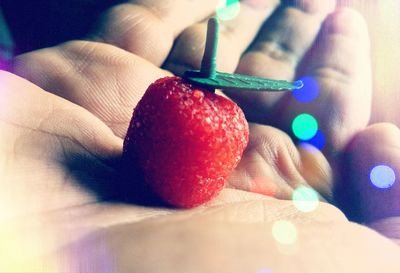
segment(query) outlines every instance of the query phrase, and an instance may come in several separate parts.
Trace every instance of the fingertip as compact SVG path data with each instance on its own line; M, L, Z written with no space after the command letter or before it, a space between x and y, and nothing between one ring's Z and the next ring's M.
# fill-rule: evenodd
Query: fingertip
M300 144L298 148L301 160L300 161L300 171L302 175L310 186L315 189L327 200L332 201L333 195L332 188L333 178L332 169L328 161L319 149L309 144Z
M400 130L394 125L387 123L383 123L370 126L356 135L346 151L348 156L346 161L342 163L347 165L347 171L343 175L341 183L341 189L348 192L348 199L343 201L350 201L355 202L353 208L347 208L357 215L358 221L369 223L383 218L400 216L400 204L398 200L400 196L400 186L399 182L400 174Z
M323 32L330 34L338 34L350 37L355 37L359 39L361 38L366 39L368 38L368 27L365 18L359 12L354 9L347 7L340 7L328 15L323 26Z
M346 149L347 151L351 151L355 149L359 149L361 147L368 149L376 150L378 148L375 146L380 146L380 144L390 145L400 145L400 132L399 128L395 125L391 123L378 123L369 126L355 136Z

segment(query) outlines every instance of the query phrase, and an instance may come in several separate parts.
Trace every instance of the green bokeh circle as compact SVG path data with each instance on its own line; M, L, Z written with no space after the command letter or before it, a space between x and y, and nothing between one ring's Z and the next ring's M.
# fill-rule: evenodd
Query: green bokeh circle
M216 12L218 19L221 20L225 21L234 19L239 13L240 11L240 1L238 0L220 0L220 1L217 7Z
M301 140L305 141L310 139L315 136L318 130L318 122L312 115L304 113L299 115L293 120L292 125L292 130L295 136Z

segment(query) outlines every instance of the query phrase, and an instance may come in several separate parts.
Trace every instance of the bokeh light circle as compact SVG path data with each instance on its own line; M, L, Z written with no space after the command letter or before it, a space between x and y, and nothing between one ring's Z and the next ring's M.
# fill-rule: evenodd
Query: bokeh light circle
M292 93L296 100L300 102L306 103L310 102L314 100L318 97L319 93L319 85L317 81L312 77L307 76L300 79L303 83L303 87L299 89L294 90Z
M298 146L300 148L307 151L307 152L311 153L315 153L320 151L319 149L312 145L307 142L303 141L305 142L300 142Z
M396 180L396 178L394 170L390 167L386 165L380 165L373 167L370 173L370 179L373 185L377 187L382 189L389 188L393 186Z
M294 191L292 195L292 198L294 206L299 210L303 212L310 212L315 210L318 206L319 202L319 198L318 194L315 190L310 187L306 186L298 186Z
M217 6L216 10L216 14L219 20L221 20L226 21L231 20L238 16L239 13L241 8L239 0L220 0Z
M297 239L297 230L294 224L288 221L284 220L279 220L274 223L272 227L272 234L275 240L279 243L285 245L290 245L295 243Z
M302 142L313 146L319 150L323 150L323 147L324 149L326 143L326 139L325 136L321 130L317 130L316 134L310 139Z
M301 140L305 140L304 141L312 139L317 133L318 129L318 122L312 115L304 113L299 115L293 120L292 125L292 129L295 136Z

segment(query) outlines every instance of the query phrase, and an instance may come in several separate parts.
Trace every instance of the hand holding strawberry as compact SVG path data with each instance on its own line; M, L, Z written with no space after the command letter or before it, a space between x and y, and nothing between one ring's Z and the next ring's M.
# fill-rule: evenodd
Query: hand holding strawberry
M3 150L2 179L2 215L14 221L17 212L23 212L18 223L25 229L15 229L14 237L6 233L3 255L15 255L17 261L22 261L24 250L33 250L39 270L44 268L42 261L37 258L48 240L52 249L60 247L62 251L57 260L65 260L65 249L70 250L74 263L82 262L82 268L75 267L77 272L90 268L95 271L126 272L191 272L197 270L202 272L219 271L223 264L231 272L257 272L266 267L277 272L291 272L295 261L314 261L302 264L306 272L320 272L321 267L332 273L338 268L354 272L398 272L398 247L364 227L348 223L341 213L330 206L321 203L316 213L306 213L292 210L291 201L268 198L242 191L228 190L220 195L218 208L206 208L196 212L168 210L122 203L126 199L106 200L101 193L114 194L116 189L114 159L119 159L122 152L122 140L116 136L124 136L137 101L153 80L165 77L165 71L154 66L139 57L114 47L92 42L73 42L65 45L27 54L19 58L18 71L43 88L67 99L65 100L32 86L16 84L21 80L1 80L4 104L0 111L2 121L0 131ZM321 51L309 66L337 74L321 74L321 92L331 94L329 100L316 106L325 111L315 114L319 120L325 116L332 120L351 120L352 114L339 106L353 98L360 102L364 96L352 91L361 90L356 79L369 79L357 65L368 66L368 57L360 58L366 62L349 62L350 57L363 57L367 46L355 46L355 40L362 42L362 35L353 32L358 27L345 22L355 22L341 12L331 16L321 29L328 46L317 46ZM319 178L321 158L298 158L294 145L284 133L267 126L258 125L258 130L251 130L250 145L235 172L249 179L257 178L257 168L281 175L290 170L288 163L305 164L312 177ZM265 30L261 30L260 38L272 38L269 42L279 45L283 38L291 38L294 51L299 61L303 58L301 48L308 48L307 38L314 40L313 30L319 30L320 7L329 1L313 1L313 8L296 12L290 12L311 7L303 1L296 3L268 1L267 5L280 5L272 20L268 20ZM385 126L369 131L368 136L373 135L351 152L354 157L366 147L367 162L355 161L358 166L351 165L344 185L363 184L370 165L383 159L396 166L400 138L390 139L381 135L394 135ZM252 68L255 74L274 73L279 78L284 78L286 72L297 68L292 58L268 59L271 47L253 47L241 60L241 69ZM133 28L131 32L112 28L112 34L128 37L131 41L142 44L152 56L158 55L159 50L148 50L150 44L168 48L167 43L148 43L148 39L137 39L133 34L144 33L131 26L142 28L158 37L169 36L169 32L154 31L149 22L159 16L152 16L145 8L140 18L140 5L132 5L136 10L132 14L141 24L126 23L127 16L114 16L114 20L125 20L116 26ZM300 235L299 250L289 255L281 253L270 231L272 223L285 217L293 220ZM243 8L242 20L232 20L228 41L238 55L238 40L246 44L246 39L238 29L249 28L243 21L265 21L265 17L250 16ZM165 26L179 26L174 33L178 34L188 26L173 9L183 1L153 1L154 5L163 5L171 11L162 13L176 19L176 24L159 23ZM391 217L389 222L382 221L379 230L389 235L396 235L396 217ZM291 190L291 180L271 180L279 190ZM193 44L187 41L188 35L179 35L181 41L191 50ZM349 76L341 74L351 67L357 70ZM366 198L360 204L381 205ZM262 117L270 116L269 108L263 107ZM131 11L126 5L116 11L127 13ZM189 10L199 15L199 9L182 9L186 15ZM238 188L243 190L246 182L240 178ZM346 57L346 62L334 62L338 56ZM186 19L205 18L191 13ZM181 61L188 63L188 58L178 56ZM340 257L344 259L331 260L326 257ZM183 50L177 46L176 51L183 55ZM29 241L39 243L30 248ZM235 60L235 55L229 54L229 60ZM338 119L337 113L343 113L343 119ZM197 6L197 1L184 1ZM257 67L265 67L267 71L259 71ZM6 267L3 271L17 271ZM197 23L191 29L199 30ZM301 34L288 37L292 32ZM353 192L353 196L359 196L359 192ZM81 239L88 234L89 240ZM274 36L262 34L273 32ZM67 100L83 106L78 107ZM256 54L262 58L252 58ZM13 247L11 252L7 242Z
M226 88L281 91L296 88L301 88L303 82L293 83L235 74L216 72L216 56L219 26L217 18L210 18L208 25L206 46L200 71L187 71L184 76L187 81L177 77L170 77L159 79L148 88L142 99L136 107L124 143L124 155L125 161L139 167L139 171L150 188L166 202L175 206L188 208L197 206L210 200L221 191L227 178L239 162L249 139L249 128L243 112L233 101L217 95L212 91L215 87ZM194 84L208 87L208 89L198 87Z

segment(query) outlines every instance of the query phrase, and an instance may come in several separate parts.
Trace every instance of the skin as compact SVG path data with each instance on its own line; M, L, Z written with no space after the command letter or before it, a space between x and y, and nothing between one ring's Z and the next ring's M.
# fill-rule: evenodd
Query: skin
M399 88L397 82L397 72L400 68L400 53L395 49L400 41L400 36L398 31L400 23L397 19L400 2L394 0L390 0L384 3L377 1L338 0L338 4L354 8L361 12L366 20L371 37L371 49L372 63L374 68L373 79L373 88L375 91L373 95L372 108L372 113L370 123L387 122L391 122L399 126L400 122L400 116L397 109Z
M275 11L280 3L272 1L261 2L263 8L253 8L254 1L244 3L241 16L222 27L220 47L231 45L227 51L219 53L220 69L256 74L260 76L291 79L297 75L314 75L321 87L321 96L316 103L301 105L285 95L240 95L226 92L240 104L253 123L250 127L250 143L241 162L228 181L226 189L211 203L192 210L178 210L139 205L111 194L121 181L116 180L123 139L133 109L149 84L158 78L180 72L183 66L198 66L199 56L190 53L193 47L204 43L205 18L213 11L215 1L202 1L201 8L191 8L197 1L143 1L113 7L89 41L76 41L22 55L15 60L14 73L0 72L1 96L0 120L1 178L0 205L1 237L7 243L0 245L0 253L13 258L0 265L0 271L24 271L95 272L107 270L111 272L260 272L267 269L276 272L398 272L400 268L397 224L400 220L395 201L400 188L396 183L385 198L365 190L370 166L382 161L394 167L398 178L400 140L398 127L390 124L378 124L367 127L370 113L371 81L370 66L368 33L360 15L349 9L335 9L332 1L297 1L294 7L283 6L274 16L275 24L283 26L274 32L268 26L261 28L262 22ZM346 197L362 192L359 203L341 207L351 218L353 206L361 207L362 215L357 218L383 234L379 234L371 228L348 221L340 209L322 201L314 212L306 213L297 210L290 199L294 188L300 185L311 185L325 200L336 202L334 191L346 201ZM289 119L301 111L312 112L324 127L329 145L321 152L298 147L286 133ZM274 238L271 231L275 220L290 220L297 229L298 239L293 246L280 245ZM248 13L252 14L245 37L234 27L249 19ZM270 188L274 189L273 196L262 195ZM256 43L246 50L257 33ZM340 187L345 181L350 193ZM347 172L340 172L343 165L349 168ZM295 33L285 37L283 30ZM189 7L193 16L184 15ZM136 40L135 33L145 38ZM256 67L269 67L268 72ZM282 43L290 49L282 51ZM9 254L13 248L18 255ZM257 185L252 184L258 176Z

